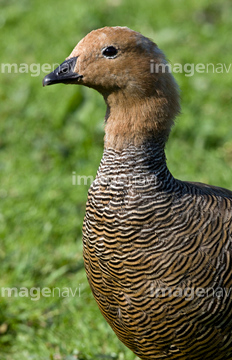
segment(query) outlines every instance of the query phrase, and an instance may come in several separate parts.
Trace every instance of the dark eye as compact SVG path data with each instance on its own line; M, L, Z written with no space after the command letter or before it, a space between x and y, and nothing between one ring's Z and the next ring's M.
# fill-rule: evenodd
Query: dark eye
M118 52L118 50L113 46L109 46L105 48L102 51L103 56L107 57L108 58L115 58Z

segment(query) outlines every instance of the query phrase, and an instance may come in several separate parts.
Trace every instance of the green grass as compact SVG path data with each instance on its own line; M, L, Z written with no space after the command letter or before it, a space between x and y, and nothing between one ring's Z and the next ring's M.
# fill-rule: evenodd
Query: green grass
M120 343L102 317L91 295L84 272L82 256L81 230L87 195L88 185L72 186L72 172L82 175L95 175L100 161L103 147L103 122L105 107L103 98L92 90L79 87L59 85L42 89L42 79L45 74L33 76L29 73L1 73L0 99L1 103L0 142L0 203L0 262L1 270L0 287L50 288L52 292L55 287L77 289L77 296L42 296L36 301L34 295L30 297L0 297L0 360L18 360L31 359L42 360L107 359L112 360L135 359L134 355ZM232 11L230 0L218 1L152 1L127 0L79 1L1 0L0 25L1 63L50 63L60 63L66 58L79 40L91 30L104 26L125 25L153 39L163 50L172 63L224 63L228 66L231 62L231 23ZM232 145L231 108L231 69L229 73L197 73L188 77L181 73L174 74L181 88L182 111L167 145L167 156L169 168L176 177L185 180L199 181L231 188Z

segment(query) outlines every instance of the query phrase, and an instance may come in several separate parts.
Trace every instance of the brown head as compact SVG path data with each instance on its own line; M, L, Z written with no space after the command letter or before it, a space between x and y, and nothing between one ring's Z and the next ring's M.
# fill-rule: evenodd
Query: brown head
M107 105L105 134L105 147L112 147L120 149L130 144L139 145L149 139L159 140L165 142L168 136L175 117L180 111L178 87L172 75L168 70L167 63L164 55L155 43L140 34L125 27L106 27L91 32L77 44L68 58L53 72L45 77L43 81L44 86L57 83L68 83L84 85L95 89L103 95Z

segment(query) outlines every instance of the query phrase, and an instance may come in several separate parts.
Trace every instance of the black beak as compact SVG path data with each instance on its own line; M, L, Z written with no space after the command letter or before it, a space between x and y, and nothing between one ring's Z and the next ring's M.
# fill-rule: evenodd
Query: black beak
M83 77L83 76L75 72L74 71L77 59L77 57L73 57L65 61L60 65L52 72L44 77L43 82L43 86L45 86L59 83L63 83L68 84L77 83L77 79L79 79Z

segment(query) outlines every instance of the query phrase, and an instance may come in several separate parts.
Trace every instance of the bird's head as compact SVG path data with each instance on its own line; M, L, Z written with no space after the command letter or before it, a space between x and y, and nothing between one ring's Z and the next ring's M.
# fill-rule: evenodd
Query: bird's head
M43 79L43 86L59 83L84 85L95 89L103 95L108 106L106 120L113 117L116 124L115 119L121 112L121 118L123 112L133 114L134 119L130 126L135 128L136 118L146 114L147 120L142 127L137 132L143 131L142 128L146 128L150 132L156 128L165 129L169 132L173 120L179 111L179 99L178 88L174 79L169 70L167 62L164 55L157 45L150 40L139 33L131 30L126 27L104 27L104 28L92 31L78 43L69 56L59 67Z

